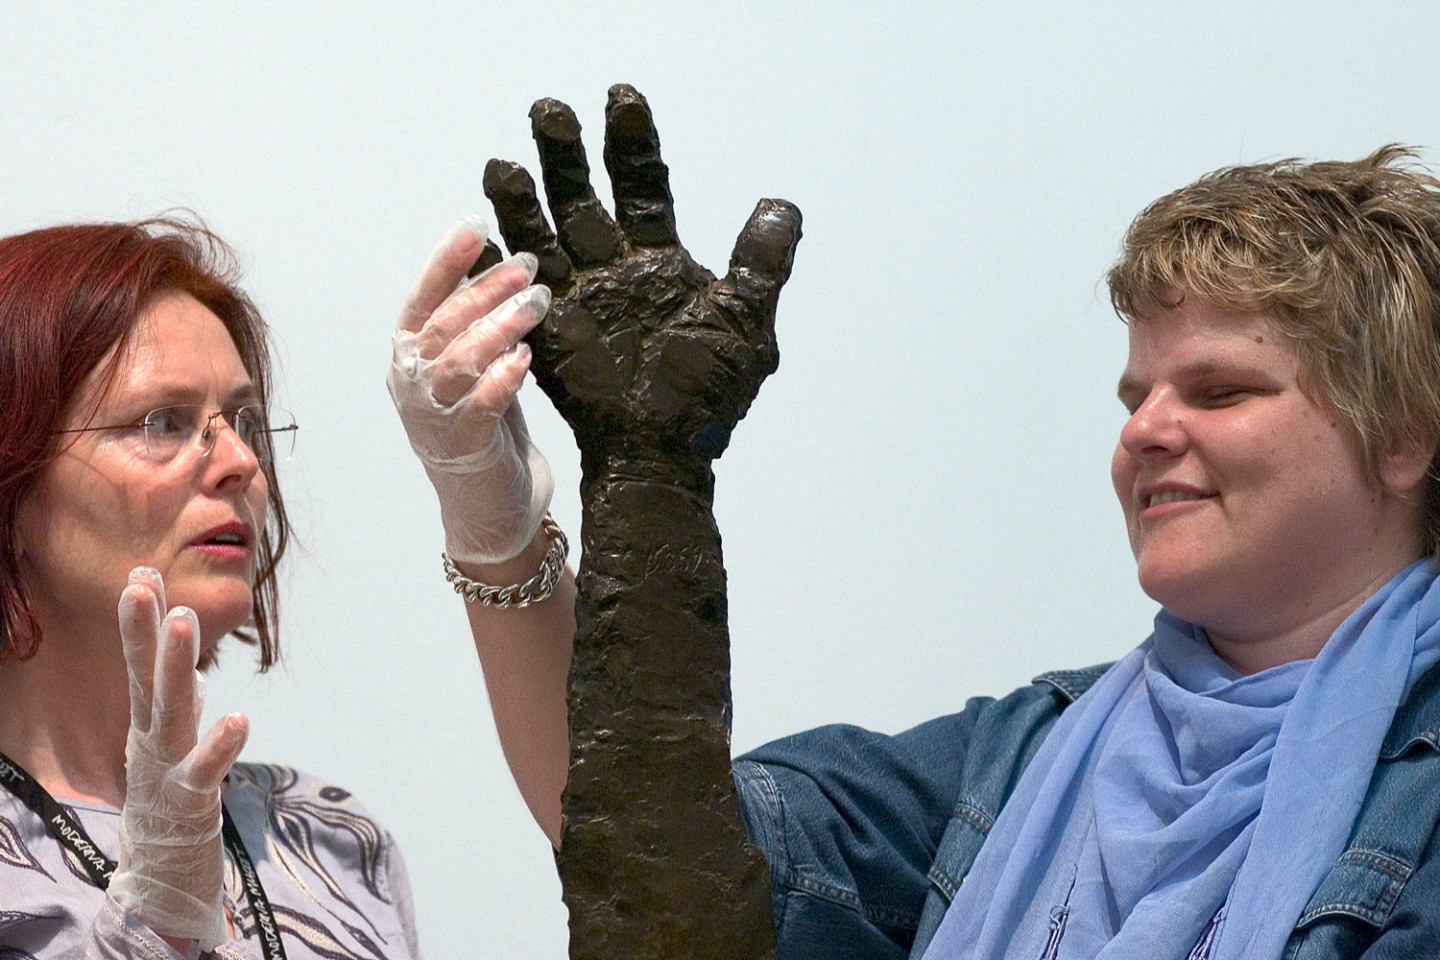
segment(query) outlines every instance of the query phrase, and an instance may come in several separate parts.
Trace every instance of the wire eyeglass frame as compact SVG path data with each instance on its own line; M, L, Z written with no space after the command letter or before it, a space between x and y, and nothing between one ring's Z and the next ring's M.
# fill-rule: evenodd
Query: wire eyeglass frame
M277 406L252 403L206 413L204 404L171 404L156 408L139 420L121 424L97 425L53 431L58 434L129 430L142 430L147 459L160 464L172 462L193 447L199 447L199 457L209 457L220 429L214 424L217 418L232 430L262 465L288 460L293 452L295 434L299 428L289 411ZM175 428L161 432L167 423L175 424Z

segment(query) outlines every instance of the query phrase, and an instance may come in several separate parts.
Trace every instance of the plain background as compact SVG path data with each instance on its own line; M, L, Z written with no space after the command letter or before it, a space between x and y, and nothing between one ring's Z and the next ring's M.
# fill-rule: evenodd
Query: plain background
M1425 2L824 4L818 3L386 4L350 2L0 4L0 229L7 233L69 220L134 218L178 206L194 210L241 252L249 290L275 329L284 401L302 424L297 454L282 473L300 542L284 576L285 666L256 679L246 650L231 649L210 688L210 716L238 707L253 718L247 759L291 763L353 789L398 837L412 871L423 947L430 956L562 957L566 922L548 846L527 815L501 758L460 603L441 579L438 510L382 387L393 317L433 240L461 213L486 210L479 180L489 156L534 162L526 114L532 99L554 95L577 108L598 172L605 89L630 81L650 98L671 170L680 234L698 260L722 271L735 233L759 196L785 197L803 208L805 234L779 315L782 361L718 466L717 506L729 570L737 751L811 725L842 720L894 732L1050 669L1114 659L1145 637L1154 607L1137 589L1107 463L1123 415L1114 390L1126 337L1100 282L1129 220L1145 203L1215 167L1294 155L1352 159L1389 140L1440 147L1440 10ZM534 433L557 471L556 517L578 543L577 455L564 427L532 384L521 393Z

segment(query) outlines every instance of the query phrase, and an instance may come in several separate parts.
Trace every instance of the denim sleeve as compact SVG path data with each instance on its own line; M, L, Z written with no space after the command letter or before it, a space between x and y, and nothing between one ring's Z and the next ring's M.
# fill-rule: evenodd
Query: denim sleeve
M962 786L966 751L976 727L976 716L991 700L976 699L963 712L933 720L898 735L882 735L851 726L827 726L771 743L737 759L734 772L751 838L766 854L771 870L778 941L777 960L873 958L906 958L928 890L927 874Z

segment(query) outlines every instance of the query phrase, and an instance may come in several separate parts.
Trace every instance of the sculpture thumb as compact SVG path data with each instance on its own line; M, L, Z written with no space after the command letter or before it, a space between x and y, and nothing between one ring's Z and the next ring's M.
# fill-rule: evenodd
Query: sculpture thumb
M761 199L739 234L731 256L729 272L720 285L744 303L754 319L759 319L767 328L773 326L776 302L780 290L790 276L795 249L801 237L802 212L793 204L779 199Z

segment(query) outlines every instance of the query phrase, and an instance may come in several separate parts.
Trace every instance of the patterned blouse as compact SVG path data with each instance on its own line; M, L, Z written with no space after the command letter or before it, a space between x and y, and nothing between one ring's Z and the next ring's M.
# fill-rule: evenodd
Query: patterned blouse
M276 919L288 960L392 960L419 957L407 873L393 840L346 791L285 767L237 763L228 778L223 799L252 859ZM7 791L0 790L0 960L60 957L174 959L182 956L92 884L75 855L55 840L38 817ZM239 868L227 857L224 898L233 938L212 954L230 960L262 958L258 927L242 887ZM119 809L72 800L64 805L79 819L98 848L113 858L118 854Z

